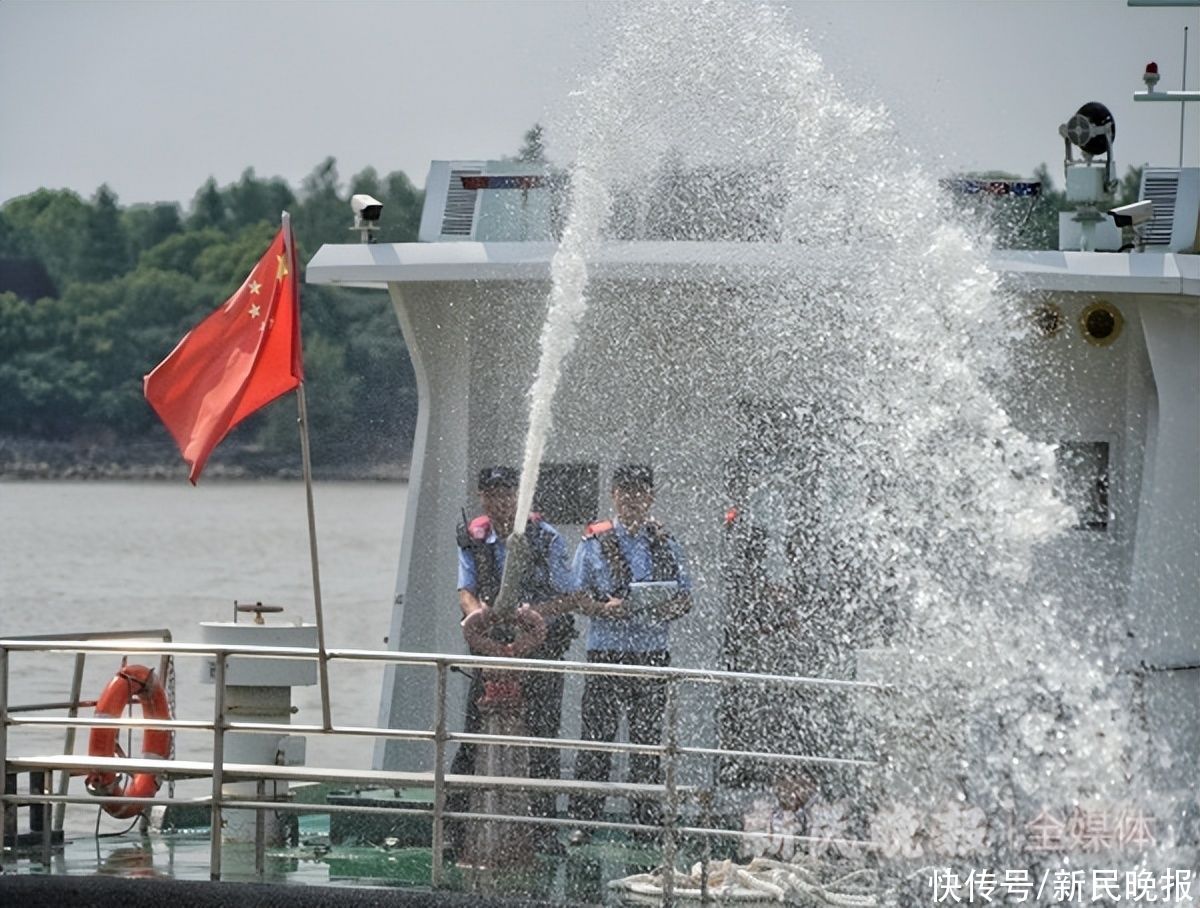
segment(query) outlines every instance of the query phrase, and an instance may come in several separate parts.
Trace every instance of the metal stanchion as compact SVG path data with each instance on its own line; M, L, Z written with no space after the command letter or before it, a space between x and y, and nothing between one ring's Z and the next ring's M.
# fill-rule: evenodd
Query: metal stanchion
M434 793L432 835L432 885L436 888L443 884L444 815L445 805L445 770L446 714L445 704L447 669L446 663L439 660L436 665L436 690L434 734L435 759L434 766Z
M665 716L666 720L664 785L665 795L663 850L664 875L663 882L663 905L669 908L674 902L674 881L678 842L678 794L677 790L678 724L678 691L674 679L668 677Z
M706 833L702 840L700 893L701 905L706 904L712 901L711 895L709 891L709 868L712 858L712 835ZM704 788L698 795L701 812L700 826L706 830L713 828L713 804L714 792L712 788ZM715 770L712 777L716 778Z
M52 859L52 825L50 821L52 812L50 802L42 802L30 804L30 832L40 832L43 865L48 868ZM30 772L30 793L45 796L49 793L53 777L53 771Z
M78 706L81 694L82 680L86 656L83 652L75 655L68 712L68 718L76 718L78 714ZM66 803L59 803L54 807L53 830L62 831L64 823ZM66 729L63 754L73 754L77 731L73 725ZM69 793L70 774L65 772L60 774L58 789L58 794L65 795Z
M214 732L212 759L212 790L210 845L210 880L220 880L221 872L222 820L221 793L223 783L225 682L227 662L227 656L219 651L215 656L214 689Z
M0 645L0 790L7 792L8 772L7 768L8 696L8 649ZM10 817L4 798L0 795L0 869L4 868L4 844L10 824ZM14 847L16 834L15 823L11 823L13 827ZM15 812L11 818L15 819Z
M265 871L265 822L263 808L259 807L255 809L255 868L257 877L262 881ZM261 778L257 781L256 790L257 801L261 802L266 799L266 780ZM275 822L278 823L278 817L275 817Z

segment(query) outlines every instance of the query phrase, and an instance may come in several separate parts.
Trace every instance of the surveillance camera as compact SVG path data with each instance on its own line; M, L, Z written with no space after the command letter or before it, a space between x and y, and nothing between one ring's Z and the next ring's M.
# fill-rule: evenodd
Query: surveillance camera
M368 194L354 194L351 199L351 205L356 217L367 222L376 222L381 218L383 203Z
M1154 216L1152 200L1145 200L1138 202L1118 207L1107 211L1117 227L1134 227L1149 222Z

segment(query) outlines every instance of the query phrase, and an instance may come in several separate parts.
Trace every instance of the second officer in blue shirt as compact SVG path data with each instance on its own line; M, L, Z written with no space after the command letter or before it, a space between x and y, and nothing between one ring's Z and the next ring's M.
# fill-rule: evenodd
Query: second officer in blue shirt
M626 465L614 470L611 489L615 520L590 524L573 561L574 585L580 594L588 594L592 602L582 610L591 617L587 640L588 662L628 665L665 666L670 662L669 624L689 611L693 603L681 545L649 514L654 501L654 475L649 465ZM666 682L637 678L587 674L582 701L581 736L584 741L615 741L622 716L627 720L630 743L657 744L661 742L666 701ZM630 584L644 581L675 582L678 590L667 602L639 611L629 599ZM578 751L574 778L585 781L608 781L612 760L609 751ZM652 754L631 754L629 761L631 783L658 783L659 758ZM576 819L599 819L603 796L576 794L569 801L569 814ZM657 804L649 800L633 801L634 821L651 825L659 823ZM571 844L583 844L591 838L587 828L579 828L571 835Z

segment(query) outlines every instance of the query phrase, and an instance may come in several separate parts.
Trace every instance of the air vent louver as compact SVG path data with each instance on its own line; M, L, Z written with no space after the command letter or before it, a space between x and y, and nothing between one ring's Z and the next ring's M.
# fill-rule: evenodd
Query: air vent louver
M1171 244L1180 175L1178 169L1163 169L1161 170L1148 170L1144 173L1141 199L1152 201L1154 209L1153 219L1140 230L1146 246L1167 246Z
M483 172L479 169L451 170L440 231L443 236L454 236L468 238L472 236L478 194L476 190L464 189L462 180L464 176L478 176Z

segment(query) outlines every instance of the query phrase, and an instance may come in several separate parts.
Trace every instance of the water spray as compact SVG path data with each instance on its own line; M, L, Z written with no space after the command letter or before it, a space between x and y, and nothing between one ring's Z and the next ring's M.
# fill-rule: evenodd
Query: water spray
M492 612L499 617L504 617L512 614L520 604L520 590L522 578L526 575L532 562L532 550L524 533L514 530L505 540L506 549L505 564L499 591L491 608Z

